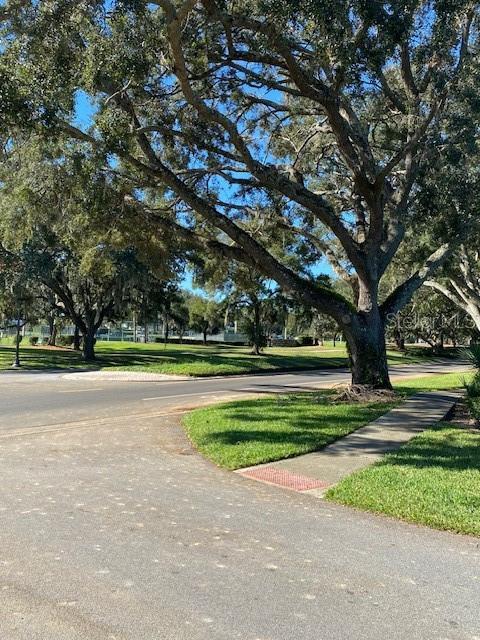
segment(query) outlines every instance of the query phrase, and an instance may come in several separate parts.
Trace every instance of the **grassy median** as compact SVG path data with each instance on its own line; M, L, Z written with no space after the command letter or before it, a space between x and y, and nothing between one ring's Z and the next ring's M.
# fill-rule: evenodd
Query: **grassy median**
M176 344L151 344L111 342L98 342L96 347L97 359L94 363L84 363L81 354L70 349L55 349L39 346L31 347L25 338L20 347L21 362L24 369L44 370L53 369L76 369L81 368L138 371L165 374L195 376L230 375L291 370L310 370L320 368L344 367L348 365L346 352L344 346L304 347L287 347L267 348L262 356L252 355L248 347L217 344L202 345ZM410 364L427 361L432 355L424 349L413 349L406 356L396 352L389 352L389 364ZM0 369L9 369L14 359L14 346L3 344L0 347Z
M201 453L218 465L230 470L310 452L323 447L329 443L348 434L378 417L395 405L382 403L355 405L330 405L331 391L322 391L315 394L298 394L232 402L195 411L185 417L184 422L189 437Z
M201 453L218 465L230 469L234 469L299 455L317 450L355 430L382 415L401 401L402 396L424 390L458 388L464 385L464 375L449 374L413 379L396 385L399 395L397 402L337 404L332 404L332 390L324 390L313 393L300 393L284 395L273 395L267 398L236 401L196 410L184 417L184 425L191 440Z

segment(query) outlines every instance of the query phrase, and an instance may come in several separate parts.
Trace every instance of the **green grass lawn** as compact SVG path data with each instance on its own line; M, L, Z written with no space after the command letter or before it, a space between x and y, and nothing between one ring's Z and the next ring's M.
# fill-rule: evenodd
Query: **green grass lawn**
M208 345L183 345L173 344L165 346L146 344L129 345L113 343L99 343L98 353L102 360L102 367L169 374L198 376L243 374L253 372L265 372L290 369L294 370L338 367L346 364L346 353L344 348L320 347L316 348L308 347L286 347L268 348L262 356L251 355L251 349L247 347L216 344Z
M403 396L407 396L417 392L426 391L458 389L463 389L472 379L474 374L471 372L466 373L461 373L439 374L421 377L394 382L393 385L396 391Z
M197 410L187 415L184 419L187 434L198 450L217 465L230 469L234 469L311 452L351 432L378 417L394 405L390 404L366 404L359 406L327 404L332 392L322 391L315 395L315 402L310 394L293 395L254 400L238 401Z
M77 368L143 371L155 373L198 376L221 375L229 375L286 370L303 370L347 366L347 358L345 348L341 346L334 349L330 344L323 347L287 347L267 348L263 356L253 356L247 347L230 346L215 344L207 345L169 344L166 348L161 344L139 344L115 342L97 342L97 362L86 365L79 354L70 349L48 349L41 346L31 347L25 340L21 345L21 361L24 369L54 369ZM425 361L430 355L423 349L412 349L409 354L403 355L396 352L389 352L389 364L405 364ZM14 346L2 344L0 348L0 369L9 369L14 359Z
M390 403L352 404L333 404L329 402L332 393L329 389L313 393L291 394L251 400L241 400L199 409L185 416L184 423L188 436L201 453L218 465L230 469L234 469L299 455L316 450L352 432L383 414L401 401ZM444 389L460 387L464 385L464 377L458 373L413 379L396 387L400 395L408 395L421 390Z
M71 350L55 349L47 349L40 347L33 347L25 345L21 345L20 352L20 358L23 369L30 370L66 369L86 367L80 354ZM6 370L10 369L15 357L15 350L13 346L2 344L0 346L0 370Z
M348 477L327 492L326 499L361 509L384 514L412 522L480 537L480 431L453 426L447 423L442 423L416 437L395 452L387 455L379 462Z

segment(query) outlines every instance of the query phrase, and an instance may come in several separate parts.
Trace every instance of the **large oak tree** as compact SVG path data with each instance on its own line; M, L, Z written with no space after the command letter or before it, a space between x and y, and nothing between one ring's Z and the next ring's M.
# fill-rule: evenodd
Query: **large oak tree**
M121 189L102 168L102 159L83 152L80 145L58 140L53 144L44 144L36 135L18 137L11 145L8 156L0 167L0 245L8 258L13 262L35 298L42 299L45 286L54 296L56 305L72 322L83 339L83 355L86 360L95 360L95 335L104 322L120 317L128 305L136 302L138 289L160 287L164 278L174 278L177 264L174 256L167 251L161 239L141 232L140 227L133 228L128 209L124 207ZM138 232L143 238L142 242L136 240Z
M58 0L29 4L12 28L23 31L21 39L7 41L3 57L27 92L25 101L40 124L81 140L116 158L110 168L130 176L138 216L150 216L154 225L171 228L186 244L246 263L313 308L329 315L340 325L348 343L354 382L389 387L385 348L385 317L400 309L445 260L461 237L462 212L455 201L446 202L434 220L450 218L448 238L438 237L438 244L422 264L414 265L407 278L384 298L379 297L379 283L415 220L416 200L429 167L430 151L442 144L457 95L472 79L477 61L478 3L467 0L413 0L394 2L355 0L303 0L279 2L272 0L173 0L98 2ZM354 303L324 288L275 257L261 238L262 224L272 225L272 214L276 225L298 234L352 286ZM97 107L90 127L81 127L71 119L77 89L82 89ZM161 194L163 206L147 207L144 189Z

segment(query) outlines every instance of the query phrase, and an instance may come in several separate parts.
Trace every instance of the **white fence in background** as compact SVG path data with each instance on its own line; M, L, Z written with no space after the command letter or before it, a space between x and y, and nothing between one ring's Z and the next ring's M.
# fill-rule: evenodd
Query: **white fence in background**
M106 341L113 341L134 342L134 332L131 330L102 330L97 333L97 340ZM239 344L247 342L248 338L245 334L229 332L220 332L212 335L207 334L207 342ZM203 334L189 331L184 334L181 338L184 342L191 342L203 341ZM147 342L151 343L164 341L165 335L161 332L154 332L147 331ZM137 330L137 342L145 342L145 335L143 328ZM176 332L170 332L168 336L168 340L180 340L180 337Z
M119 327L110 328L108 327L102 327L97 333L97 340L104 341L134 342L134 330L127 325L127 328ZM248 342L248 337L244 334L231 331L224 331L211 335L207 335L207 342L234 344L243 344ZM38 325L31 327L27 325L22 331L22 335L27 338L30 336L37 336L42 343L50 334L48 325ZM164 341L164 336L163 332L159 330L158 326L152 325L147 328L147 342L151 343ZM191 331L187 331L182 337L183 342L203 342L203 334ZM16 334L15 326L0 330L0 338L12 336L12 339ZM73 335L75 329L73 325L66 325L58 333L58 335ZM145 333L144 328L139 326L136 332L136 342L145 342ZM178 341L181 337L175 332L169 332L168 339Z

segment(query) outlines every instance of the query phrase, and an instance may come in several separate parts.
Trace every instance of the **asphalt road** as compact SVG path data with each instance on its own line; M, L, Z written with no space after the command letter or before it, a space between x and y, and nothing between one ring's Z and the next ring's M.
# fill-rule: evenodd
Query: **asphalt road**
M109 418L116 416L147 414L190 407L194 405L253 394L295 391L307 391L318 386L347 382L350 377L346 369L328 369L316 371L284 373L168 381L140 381L130 382L83 378L75 374L17 371L0 373L0 432L43 426L62 425L79 421ZM392 367L392 380L400 376L449 372L465 369L465 365L439 360L435 362L416 365L403 365Z
M340 379L342 372L331 372L165 383L72 381L56 375L5 374L0 376L0 636L1 640L344 640L349 639L480 640L480 545L477 539L429 530L327 504L314 498L263 485L217 469L193 453L170 409L219 396L302 387ZM437 364L408 368L407 372L433 371Z

